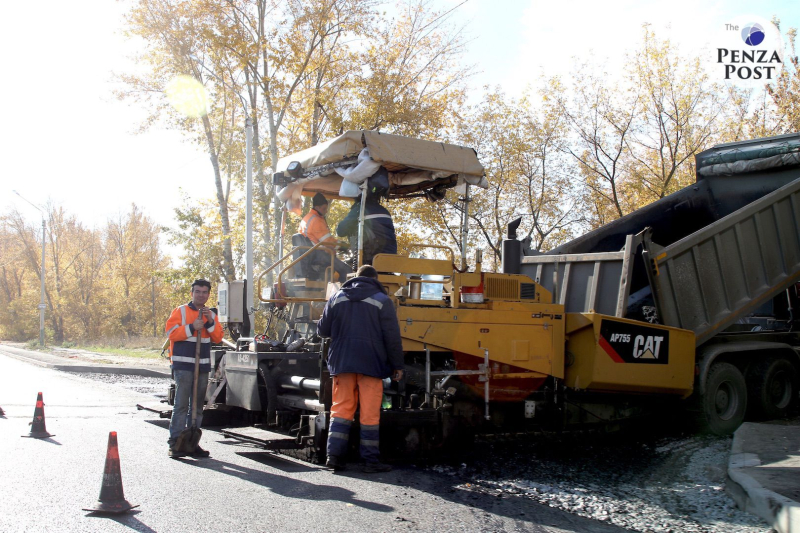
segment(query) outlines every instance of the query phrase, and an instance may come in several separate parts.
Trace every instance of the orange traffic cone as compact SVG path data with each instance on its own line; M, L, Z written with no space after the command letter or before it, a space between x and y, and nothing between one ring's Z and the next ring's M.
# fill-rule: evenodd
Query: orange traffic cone
M99 498L94 507L90 508L85 508L82 510L95 512L114 513L118 514L126 512L138 506L131 504L125 499L121 475L117 439L117 432L112 431L109 435L107 454Z
M41 391L38 394L33 420L30 424L32 426L29 434L21 437L42 438L48 438L54 436L54 435L47 432L45 421L43 397Z

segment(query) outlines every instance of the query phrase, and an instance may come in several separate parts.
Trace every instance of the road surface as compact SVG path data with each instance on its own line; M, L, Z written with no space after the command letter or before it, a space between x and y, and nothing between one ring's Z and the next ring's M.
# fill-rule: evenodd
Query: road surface
M492 495L470 489L452 477L432 470L404 465L387 474L367 475L354 470L340 474L230 442L214 431L205 429L202 444L211 451L212 458L176 460L167 458L167 422L134 407L140 401L152 401L153 396L115 385L27 363L5 355L8 349L0 345L0 362L4 383L0 391L0 405L7 413L0 420L0 456L4 470L0 479L0 531L143 531L147 532L224 531L457 531L612 532L624 529L558 510L514 495ZM81 511L98 499L110 431L117 431L122 478L126 499L140 507L127 514L112 518ZM41 440L20 437L28 433L38 391L43 393L47 428L55 437Z

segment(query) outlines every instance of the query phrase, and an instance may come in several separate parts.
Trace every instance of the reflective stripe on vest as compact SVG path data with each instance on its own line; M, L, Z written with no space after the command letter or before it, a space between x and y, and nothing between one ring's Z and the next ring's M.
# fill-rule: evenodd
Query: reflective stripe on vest
M310 239L307 234L308 228L313 220L319 216L316 211L312 209L313 215L306 222L305 220L305 225L302 225L303 220L301 223L300 233L306 237Z
M334 306L341 301L346 300L350 300L343 294L341 294L335 298L331 303L330 306L332 307Z
M363 299L363 302L368 303L377 307L382 310L383 305L382 303L370 297Z
M179 356L173 356L172 358L173 362L186 363L195 363L195 357ZM210 364L210 358L200 358L200 364Z
M371 297L368 297L360 301L376 306L381 310L384 304ZM334 306L338 303L342 301L350 301L345 294L340 294L330 303L330 307Z

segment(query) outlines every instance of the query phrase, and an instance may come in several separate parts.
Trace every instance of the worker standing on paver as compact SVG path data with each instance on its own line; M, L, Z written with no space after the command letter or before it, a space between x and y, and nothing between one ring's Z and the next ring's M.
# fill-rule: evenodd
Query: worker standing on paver
M379 171L367 181L367 193L364 208L364 224L363 255L362 264L372 264L374 256L381 253L390 254L397 254L397 248L396 233L390 212L380 203L382 197L388 197L389 187L388 174L385 168L381 167ZM354 261L358 261L358 242L359 220L361 208L361 197L358 196L347 215L337 226L337 236L349 238L351 248L354 253Z
M318 334L332 339L328 355L328 367L333 379L331 418L327 444L327 466L336 470L344 469L350 428L354 420L356 409L360 408L360 453L365 462L364 473L389 471L391 467L380 462L379 447L379 428L380 412L383 395L383 379L390 377L396 381L402 379L404 363L402 344L395 308L377 278L377 271L371 265L364 265L357 271L357 277L348 280L327 303L318 324Z
M211 343L219 343L223 336L223 329L216 314L205 306L210 294L211 283L204 279L197 279L192 283L191 294L192 299L188 304L182 305L173 310L166 324L166 329L170 342L170 358L173 376L176 384L174 405L170 423L168 444L170 457L180 457L187 454L174 447L179 435L190 426L189 407L190 403L196 414L196 428L201 426L205 395L210 367ZM197 389L197 398L192 398L196 345L199 334L200 341L200 362ZM197 446L194 452L189 455L196 457L209 457L209 452Z

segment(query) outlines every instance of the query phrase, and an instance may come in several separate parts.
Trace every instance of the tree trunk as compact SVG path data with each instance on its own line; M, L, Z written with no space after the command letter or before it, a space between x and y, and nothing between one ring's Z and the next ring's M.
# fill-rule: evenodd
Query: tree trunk
M227 202L224 189L223 189L218 156L215 150L215 146L213 132L210 122L207 116L203 116L203 126L205 131L210 159L214 172L215 184L220 213L223 237L223 270L227 281L235 280L235 272L233 264L230 226Z

